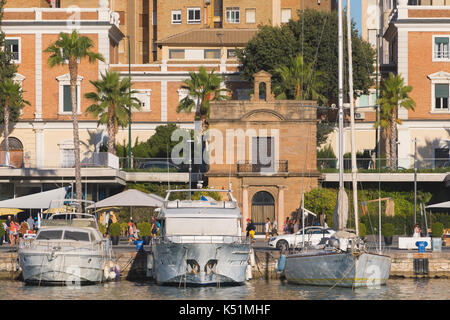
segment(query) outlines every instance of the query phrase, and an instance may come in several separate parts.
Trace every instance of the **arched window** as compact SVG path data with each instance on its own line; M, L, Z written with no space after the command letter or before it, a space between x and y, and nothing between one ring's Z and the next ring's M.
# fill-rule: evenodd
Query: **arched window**
M259 82L259 99L262 100L266 100L266 95L267 91L266 88L266 84L265 82L261 82L260 84Z
M6 146L6 142L7 141L3 140L0 146L0 164L10 166L17 168L23 167L23 145L20 140L14 137L8 137L9 149L9 156L7 156L5 152Z

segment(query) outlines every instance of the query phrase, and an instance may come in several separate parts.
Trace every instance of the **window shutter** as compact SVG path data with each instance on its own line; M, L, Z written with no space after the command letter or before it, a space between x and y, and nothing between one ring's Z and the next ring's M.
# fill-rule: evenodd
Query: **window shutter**
M71 112L72 110L71 91L70 85L64 85L63 88L64 99L63 102L63 111L66 112ZM76 88L77 96L78 94L78 85Z
M449 96L449 85L447 84L436 84L435 87L435 97L438 98L448 98Z

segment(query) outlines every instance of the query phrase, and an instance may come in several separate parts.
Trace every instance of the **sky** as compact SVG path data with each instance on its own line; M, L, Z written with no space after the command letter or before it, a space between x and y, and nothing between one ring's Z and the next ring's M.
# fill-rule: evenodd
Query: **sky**
M363 0L351 0L351 14L354 21L356 22L357 26L356 26L359 31L360 35L361 33L361 14L362 16L361 7L361 1L365 1Z

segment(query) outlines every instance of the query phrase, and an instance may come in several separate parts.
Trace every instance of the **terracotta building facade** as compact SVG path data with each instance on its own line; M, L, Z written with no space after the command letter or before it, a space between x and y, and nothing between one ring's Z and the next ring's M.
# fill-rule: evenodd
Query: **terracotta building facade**
M254 75L254 83L255 91L250 100L244 101L229 100L211 102L209 125L211 141L214 145L210 167L207 174L209 187L225 189L231 184L234 196L238 201L243 214L242 222L244 226L248 217L257 225L257 233L261 233L267 217L276 222L281 229L284 220L298 210L301 204L302 194L317 186L319 174L316 169L316 103L312 101L275 100L271 92L271 75L263 71ZM258 90L264 86L266 90ZM218 143L218 139L223 141Z

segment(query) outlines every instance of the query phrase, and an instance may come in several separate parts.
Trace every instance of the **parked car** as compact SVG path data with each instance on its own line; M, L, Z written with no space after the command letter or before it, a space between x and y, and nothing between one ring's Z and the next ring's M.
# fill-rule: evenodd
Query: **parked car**
M269 246L274 247L281 250L285 250L289 248L294 248L302 246L303 240L303 229L302 229L293 234L285 234L270 238L269 241ZM333 229L320 226L313 226L311 227L306 227L304 232L305 236L304 237L305 245L313 246L318 245L322 238L330 238L335 232Z
M139 169L160 169L162 172L168 170L169 168L169 171L180 171L180 167L171 163L170 163L163 161L148 161L144 162L139 165Z

